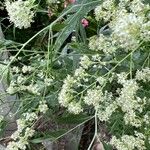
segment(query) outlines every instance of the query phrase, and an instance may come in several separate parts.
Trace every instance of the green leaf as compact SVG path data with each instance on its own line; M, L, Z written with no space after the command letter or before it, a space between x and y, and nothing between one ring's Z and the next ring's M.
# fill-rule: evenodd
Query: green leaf
M66 19L65 24L67 24L65 28L63 28L63 29L60 33L55 43L54 50L55 48L56 52L60 49L63 44L68 37L73 31L74 29L75 31L76 26L80 24L81 18L84 18L85 14L86 16L88 12L92 10L98 5L100 4L100 0L94 1L89 0L85 0L81 2L83 3L79 5L79 4L74 5L70 8L72 8L71 10L75 13L71 15L67 18L69 19ZM70 10L69 13L71 12Z
M107 143L103 142L104 150L113 150L112 146L109 144L105 144Z
M62 116L62 117L57 119L58 123L67 124L79 124L91 118L91 116L89 116L82 114L76 115L70 114L66 114L68 115Z
M10 72L9 68L6 67L8 66L1 64L0 65L0 75L2 75L1 78L3 75L3 80L5 83L9 83L10 79L12 78L12 74Z
M58 31L62 30L65 26L65 24L61 23L62 24L58 23L56 24L52 27L53 32L54 31Z
M66 130L57 130L59 131L50 132L46 132L46 135L42 137L33 139L32 141L31 139L31 142L36 144L39 143L40 143L46 140L51 140L51 141L55 140L60 136L67 132Z

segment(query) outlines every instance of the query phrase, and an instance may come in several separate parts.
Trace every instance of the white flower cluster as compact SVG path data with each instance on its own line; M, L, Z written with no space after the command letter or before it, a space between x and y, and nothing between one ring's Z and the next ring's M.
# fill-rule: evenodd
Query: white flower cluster
M26 91L33 94L38 95L40 95L39 88L40 87L36 84L32 84L32 83L29 85L23 85L22 83L25 79L20 76L17 78L17 83L13 81L12 80L9 86L6 91L7 91L8 94L15 94L17 92Z
M115 113L120 113L123 115L124 123L125 125L129 125L139 129L144 126L144 130L148 130L145 126L149 125L149 120L150 116L148 112L145 112L146 105L148 100L149 101L148 97L145 97L138 95L138 91L144 90L139 81L149 82L150 70L148 67L141 70L135 71L135 78L130 79L129 73L123 72L119 74L114 73L111 80L116 82L116 78L119 85L119 88L113 93L107 91L107 84L111 84L111 81L107 79L105 75L103 76L90 75L89 69L93 68L95 61L99 62L103 61L100 55L96 55L90 58L85 56L83 60L81 57L81 61L80 65L82 66L77 69L72 77L68 76L64 82L62 89L59 95L59 101L61 105L67 108L70 113L78 114L84 110L83 104L85 104L93 107L97 113L97 115L100 121L110 121L112 115L115 115ZM145 149L145 136L141 133L139 133L134 136L128 135L123 135L120 140L115 137L112 138L111 143L115 147L119 150L132 150L136 149L143 150ZM81 78L83 79L86 77L90 80L91 76L95 79L91 82L87 82L84 80L80 80ZM81 91L76 90L76 88L81 86L86 88ZM85 65L85 69L81 68ZM86 66L86 61L88 65Z
M133 0L130 4L130 9L131 9L133 13L140 15L141 15L144 13L142 12L149 9L149 5L144 4L143 1L144 0Z
M14 23L15 27L17 27L21 29L23 28L27 28L31 26L32 21L33 23L34 12L31 10L33 6L32 7L29 0L23 1L24 0L19 0L12 2L11 2L8 0L6 0L5 5L6 5L6 9L8 12L9 17L10 21Z
M36 70L35 69L34 67L24 65L22 68L16 67L15 65L12 69L12 72L16 74L16 77L12 80L11 81L9 87L7 89L7 93L12 94L16 94L14 93L23 91L31 93L36 95L40 95L40 88L39 83L37 84L38 83L33 83L33 82L32 80L30 85L28 82L30 80L28 80L30 76L30 72L31 73Z
M100 87L99 87L95 89L89 89L87 92L86 96L84 98L84 102L88 105L94 105L92 106L97 107L100 103L104 101L103 93Z
M96 7L95 12L95 17L97 21L102 20L100 19L104 19L104 21L108 21L114 14L115 7L114 2L114 0L105 0L101 5Z
M89 57L83 56L85 58L81 58L81 60L80 64L82 67L80 67L75 71L74 76L71 77L70 74L65 80L58 98L60 104L65 107L68 108L68 111L75 114L78 114L83 111L82 105L83 101L86 105L90 105L93 106L97 111L98 109L99 119L102 120L108 120L111 115L117 108L117 107L116 103L111 103L112 101L112 94L107 92L107 91L103 94L102 90L102 86L105 84L106 80L105 78L100 76L97 78L96 78L95 82L99 83L99 87L94 85L88 88L82 93L83 92L79 93L76 90L77 87L82 86L82 82L87 83L88 85L88 80L85 80L86 78L89 79L88 75L90 75L87 72L89 68L89 65L94 64L94 61L100 61L101 59L98 54L98 58L97 56L93 58L94 60L89 59ZM85 64L86 60L88 63L88 67L86 66L85 68L87 69L82 68ZM77 97L81 95L79 94L83 94L80 99L81 100L77 101Z
M132 110L129 112L125 113L124 118L125 124L129 124L136 127L140 127L142 123L141 119L139 118L138 117L134 111Z
M9 143L6 149L9 150L17 150L21 149L22 150L26 150L28 143L28 139L34 135L35 130L34 129L33 130L31 126L33 123L38 117L36 113L32 112L31 113L27 113L23 114L23 118L22 119L18 119L17 122L17 124L18 130L14 132L11 136L11 138L15 141L9 142Z
M144 23L141 28L141 35L140 35L143 40L146 41L150 41L150 21L149 21L145 23Z
M69 74L65 80L64 79L64 84L63 85L60 94L59 92L59 96L58 99L60 104L65 107L68 107L68 105L73 98L72 92L73 93L74 92L72 88L77 81L72 77L71 77Z
M18 75L16 82L18 83L16 84L20 84L19 85L24 83L27 79L27 78L21 75L19 77Z
M81 57L80 65L85 69L88 69L89 67L92 63L92 62L89 58L88 56L84 55L85 56Z
M20 92L22 93L27 92L31 94L38 95L40 95L42 91L43 88L46 87L53 85L54 79L55 79L52 75L48 76L46 74L44 71L45 70L39 70L34 67L32 66L34 65L23 65L22 67L14 66L11 69L11 73L12 73L14 77L11 81L9 87L7 89L7 93L12 94L18 93Z
M22 90L27 90L28 92L36 95L40 95L39 89L39 85L35 84L31 84L28 86L24 86L23 85Z
M12 68L13 73L14 72L17 73L21 72L20 71L19 67L15 66Z
M137 91L139 88L139 87L136 81L132 79L128 80L123 79L122 83L123 87L120 91L119 94L121 95L117 98L116 99L117 105L120 106L120 107L125 114L124 116L124 120L126 124L131 124L133 126L137 127L141 126L141 121L139 117L139 116L136 115L136 112L140 112L140 114L143 110L143 107L145 103L144 104L145 100L144 99L140 99L142 98L136 96L137 92ZM120 78L118 79L120 80ZM122 81L118 81L120 82Z
M83 111L81 100L76 100L78 99L77 97L82 93L77 93L76 89L80 87L81 86L82 88L82 83L80 82L84 82L87 83L89 78L88 77L89 73L88 75L87 71L89 68L93 63L88 56L84 55L82 58L81 56L80 67L76 69L73 76L68 75L66 79L65 78L64 83L60 92L59 95L58 99L60 104L64 107L68 108L68 111L75 114L78 114ZM88 99L87 97L87 101L85 98L85 103L88 103ZM92 104L96 103L96 99L95 102ZM88 93L87 96L88 97Z
M80 101L76 101L76 95L73 95L76 93L77 94L75 90L74 91L75 86L76 88L80 86L81 85L80 82L82 79L84 82L88 82L88 81L86 77L88 75L83 67L79 67L79 68L75 70L74 76L72 78L69 74L67 77L64 81L64 83L60 92L59 95L58 99L60 104L64 107L68 108L68 111L75 114L78 114L83 111L83 109L81 105ZM82 61L81 65L85 64L82 62L85 60L85 56L83 61L83 59L80 61Z
M24 65L22 68L22 72L24 73L28 73L34 70L34 68L33 67Z
M61 91L59 95L59 103L63 106L67 108L68 108L69 112L76 114L77 114L83 111L82 103L83 104L90 105L94 107L94 109L98 111L97 112L98 118L102 121L109 121L110 118L116 111L121 110L121 113L123 113L124 117L123 117L125 125L131 125L137 128L141 127L145 121L145 123L149 123L148 118L149 118L147 114L141 116L141 113L144 113L143 109L144 110L147 102L147 98L145 97L139 98L141 97L137 96L138 91L142 88L138 82L138 80L140 80L145 81L143 82L149 81L149 77L150 69L148 68L142 69L141 71L137 71L136 74L135 79L128 79L128 74L124 72L118 74L113 75L112 80L116 79L117 76L117 81L122 87L117 89L115 93L119 96L113 96L112 92L103 91L103 87L109 82L112 82L109 80L107 81L105 77L101 76L97 77L89 74L88 70L95 66L93 66L95 62L94 61L102 62L100 55L97 55L90 58L85 56L84 56L83 60L81 57L81 64L80 62L81 67L80 67L75 71L74 76L68 76L65 80ZM87 80L79 80L84 78L86 77L88 79L92 76L95 80L89 87ZM83 90L84 92L80 92L76 91L76 88L81 86L86 88L85 89L87 90ZM86 69L81 68L83 67L84 65ZM88 65L86 67L86 65L86 60ZM79 100L80 99L81 100L77 101L77 96ZM94 84L98 82L98 85ZM82 93L82 95L79 94Z
M101 105L103 104L99 105L98 113L98 117L100 121L108 121L113 113L115 112L118 107L115 101L111 103L106 103L107 106L103 105L105 106Z
M85 80L85 76L87 76L87 74L84 68L80 67L77 69L76 68L74 75L77 79L77 80L81 80L79 79L83 78L81 79Z
M47 103L46 105L46 101L40 101L39 108L38 106L39 112L40 112L44 114L47 112L48 108Z
M112 95L109 93L105 92L105 94L103 94L103 103L99 105L98 114L99 119L102 121L107 121L109 120L111 115L115 112L118 107L124 112L124 118L125 124L129 124L136 127L140 127L142 124L144 122L148 124L149 123L148 118L149 120L149 115L147 114L144 115L143 118L139 115L137 114L142 113L146 105L146 97L142 98L138 97L137 95L137 91L141 88L138 84L135 79L127 79L127 74L123 72L123 73L117 75L118 77L118 83L122 85L123 86L122 88L117 90L119 97L116 97L114 101L113 99L114 99ZM141 79L141 72L142 73L144 69L140 72L140 79L144 80L146 76L145 75L144 73L142 77ZM148 70L146 67L146 71ZM139 73L139 72L140 71L136 72ZM92 98L92 95L91 96Z
M108 36L104 36L103 34L99 34L99 36L94 36L90 38L89 43L89 48L92 50L98 51L102 51L106 54L111 54L115 52L116 51L116 47L114 42L113 42L112 38Z
M133 13L129 13L122 11L120 11L114 21L111 22L111 27L113 31L112 36L116 43L118 43L121 48L125 48L127 50L131 50L136 49L140 41L140 30L144 22L144 18L139 16L135 16L137 15Z
M98 83L102 86L103 86L103 85L106 81L106 79L105 78L100 76L101 77L99 77L96 79Z
M114 135L112 138L110 142L116 149L117 147L117 150L132 150L136 149L140 150L144 150L146 149L144 145L145 145L145 141L144 141L145 139L144 135L141 133L139 133L138 136L124 135L119 139L117 139Z
M48 111L48 105L47 107L46 101L40 101L37 111L33 112L27 112L22 115L22 118L21 118L16 121L17 123L17 131L14 132L11 136L11 138L15 141L9 142L9 143L6 149L9 150L26 150L28 144L29 144L28 142L29 138L33 136L35 132L36 131L32 128L35 126L33 126L37 119L38 119L38 115L41 111L41 113L46 113L47 109Z
M138 103L136 99L135 98L136 93L139 88L138 84L133 80L125 80L127 81L123 84L123 88L121 90L119 98L117 100L118 104L120 105L123 111L124 112L128 112L133 109L137 109L138 107ZM128 104L129 103L131 104Z
M143 120L143 122L148 125L150 124L150 112L148 112L144 115Z
M47 76L44 80L44 82L46 86L50 86L53 82L53 79L51 78L47 78Z
M80 102L78 102L72 101L74 102L70 102L68 106L68 110L70 113L77 114L81 113L83 110L82 106L81 106Z
M88 71L91 69L101 68L104 64L105 66L105 62L102 62L101 59L100 55L94 55L91 57L86 56L88 55L84 55L80 60L80 64L79 68L76 69L73 76L68 75L66 79L65 78L64 83L58 97L59 103L64 107L68 108L68 111L72 113L77 114L83 111L82 104L90 105L97 109L99 106L104 100L104 99L108 99L106 92L103 96L102 87L106 80L104 77L99 76L99 77L91 75ZM87 88L89 83L89 79L90 77L94 79L95 81L95 83L99 83L99 86L91 86L91 88ZM78 92L77 88L83 88L83 90L84 91ZM88 85L84 85L85 82ZM85 87L86 90L84 90ZM81 99L80 97L81 95Z
M100 69L107 64L106 63L106 62L102 60L102 58L100 54L96 54L92 56L91 61L93 62L93 66L91 66L95 69Z
M136 79L139 80L143 81L144 82L148 81L149 83L150 79L150 68L146 67L148 68L145 68L140 71L138 70L136 73Z
M144 4L142 0L138 0L128 1L130 0L125 1L121 0L117 6L115 3L115 1L111 0L106 0L99 6L95 9L95 16L96 20L99 20L103 18L105 22L109 21L108 26L111 32L110 36L105 36L102 34L95 36L91 38L89 44L89 48L93 50L98 50L102 51L106 54L112 53L121 48L127 51L130 50L136 49L141 41L149 41L150 39L150 19L148 16L150 8L150 4Z

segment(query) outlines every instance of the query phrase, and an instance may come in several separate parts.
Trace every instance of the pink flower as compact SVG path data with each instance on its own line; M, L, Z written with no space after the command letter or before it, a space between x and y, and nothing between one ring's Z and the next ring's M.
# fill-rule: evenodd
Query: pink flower
M86 20L85 18L81 20L81 22L83 26L83 27L87 27L89 24L88 20Z

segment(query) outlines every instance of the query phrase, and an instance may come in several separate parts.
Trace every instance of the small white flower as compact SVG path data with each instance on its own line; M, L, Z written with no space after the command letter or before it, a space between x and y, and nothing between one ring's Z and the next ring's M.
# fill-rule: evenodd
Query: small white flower
M46 86L50 86L52 84L53 80L52 78L46 78L45 77L44 82Z
M77 77L77 80L84 79L85 76L87 76L87 74L84 68L80 67L79 68L75 70L74 76Z
M104 19L104 21L108 21L113 15L115 10L114 4L114 0L105 0L101 5L96 7L95 10L95 17L97 21L102 20L100 19Z
M30 6L28 1L24 1L20 0L12 2L11 2L8 0L6 0L5 6L6 4L6 9L8 12L9 17L10 21L14 23L15 27L17 27L21 29L23 28L27 28L30 27L32 22L33 22L34 12L32 11L31 10L32 7Z
M139 108L139 104L135 96L137 91L139 88L139 87L136 81L134 80L127 80L124 82L123 80L123 88L121 89L120 96L116 99L117 103L121 108L123 112L129 112L134 109L134 110Z
M25 139L26 139L33 136L35 132L36 131L31 128L27 127L25 131Z
M125 113L124 118L125 124L131 124L131 125L136 127L140 127L142 123L141 120L142 119L139 119L136 115L136 113L132 110L130 110L130 112Z
M76 78L75 80L73 76L72 78L69 74L66 79L65 78L64 83L58 97L59 102L62 106L67 107L71 99L72 101L73 98L72 94L74 91L72 89L72 88L77 81Z
M100 85L103 85L105 83L106 79L100 76L99 78L98 76L97 80L96 78L97 82L99 82Z
M33 71L33 67L24 65L22 68L22 72L25 73Z
M118 79L118 83L123 84L126 82L127 74L125 72L121 72L123 73L117 74Z
M107 107L103 110L98 109L98 116L101 122L102 121L108 121L113 113L114 112L115 112L118 107L116 103L116 102L111 103L113 104L108 104L108 106L105 106ZM101 107L100 105L99 107Z
M138 80L142 80L144 82L148 81L149 83L150 79L150 68L146 67L148 68L145 68L140 71L138 70L136 73L136 79Z
M10 141L6 149L9 150L19 150L18 146L16 142L12 141L11 143Z
M111 144L117 148L117 150L132 150L136 149L140 150L144 150L146 149L144 145L145 143L144 144L144 139L142 138L136 137L129 135L124 135L119 139L117 139L114 135L112 138L110 142Z
M119 44L117 45L126 50L132 50L136 48L139 44L140 40L139 41L141 30L142 24L143 26L144 19L143 17L137 16L133 13L128 13L119 11L117 16L110 24L111 27L113 31L112 34L112 39L117 42L114 42Z
M18 132L21 133L24 128L26 127L26 121L23 119L19 119L16 121L17 123Z
M31 84L25 88L27 89L27 90L33 94L38 95L40 95L39 88L40 87L36 84Z
M21 84L22 82L26 80L26 78L21 76L18 76L17 80L17 84Z
M143 120L147 125L150 124L150 115L148 113L144 115Z
M13 72L18 73L20 72L19 67L14 66L12 69Z
M143 0L133 0L130 4L130 8L132 12L138 14L139 15L143 14L144 11L149 9L150 8L148 4L147 5L143 3Z
M42 72L40 72L36 75L42 79L44 78L44 73Z
M27 139L24 138L26 137L20 137L19 141L16 142L17 145L19 149L24 150L26 150L26 145L28 145L28 143Z
M78 102L79 103L74 102L70 102L72 103L69 103L68 108L68 110L70 113L77 114L81 113L83 110L83 109L80 103Z
M18 130L14 132L11 136L11 137L13 140L17 140L20 136L20 131L22 130Z
M30 121L31 122L37 119L38 117L35 112L27 113L29 112L25 113L24 112L25 119L26 121Z
M107 55L109 55L115 52L117 48L116 49L115 43L114 43L112 38L109 36L110 37L106 36L102 35L104 34L99 34L99 36L94 36L90 38L89 44L89 48L96 51L102 51Z
M84 97L84 101L87 105L91 105L95 106L95 107L99 105L100 102L103 102L104 99L103 94L101 90L102 89L97 89L99 88L95 89L89 89L87 92L86 96Z
M46 101L40 101L40 104L38 108L41 113L45 114L48 109L48 107L46 103Z
M83 68L88 69L88 68L92 63L92 62L89 58L88 56L84 55L85 56L81 57L81 59L80 63Z

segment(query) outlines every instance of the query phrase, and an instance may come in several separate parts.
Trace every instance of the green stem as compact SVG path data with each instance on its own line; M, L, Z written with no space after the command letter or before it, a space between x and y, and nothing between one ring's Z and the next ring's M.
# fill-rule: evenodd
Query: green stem
M95 116L95 132L92 140L87 150L90 150L91 149L93 144L97 137L98 129L97 130L98 122L97 118L98 120L97 115L97 108L96 110L94 118Z

